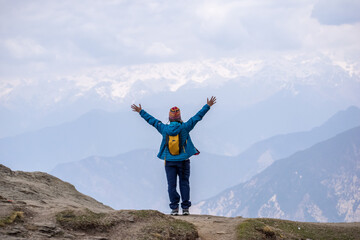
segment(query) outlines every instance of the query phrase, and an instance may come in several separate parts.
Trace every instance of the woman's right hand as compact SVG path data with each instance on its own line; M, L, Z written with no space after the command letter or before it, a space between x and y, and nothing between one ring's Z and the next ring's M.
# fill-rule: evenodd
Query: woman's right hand
M131 107L133 110L134 111L140 113L141 109L142 111L141 105L140 103L138 107L136 104L132 104L134 105L131 105Z

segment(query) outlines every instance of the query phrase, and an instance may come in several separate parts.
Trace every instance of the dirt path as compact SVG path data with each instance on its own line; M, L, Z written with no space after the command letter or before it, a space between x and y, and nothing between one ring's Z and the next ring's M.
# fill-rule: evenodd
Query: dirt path
M244 220L244 219L240 217L234 218L229 218L216 216L202 215L191 215L187 216L176 216L175 218L187 221L193 223L197 227L199 234L200 240L229 240L236 239L236 226Z

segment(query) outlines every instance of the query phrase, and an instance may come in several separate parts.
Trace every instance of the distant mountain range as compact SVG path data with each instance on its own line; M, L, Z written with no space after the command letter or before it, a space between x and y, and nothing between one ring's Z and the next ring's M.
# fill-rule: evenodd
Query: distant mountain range
M96 108L109 109L119 109L117 105L161 93L176 92L182 89L191 89L218 88L229 82L234 81L238 82L238 88L230 92L234 92L244 87L248 89L256 85L263 85L258 89L263 89L262 94L266 92L271 95L276 90L292 87L295 85L340 88L347 85L352 86L353 82L359 80L357 73L348 69L344 63L340 64L323 55L292 55L287 54L264 58L260 57L251 59L238 58L205 59L194 61L190 61L136 65L122 67L114 66L101 67L97 68L83 69L76 73L60 76L55 79L30 78L11 80L3 79L0 83L0 105L12 109L40 109L48 111L77 103L85 107L87 102L89 106L86 111Z
M121 154L114 157L92 157L79 161L71 162L58 165L51 173L56 176L73 184L81 191L117 209L124 208L153 208L163 211L167 210L166 180L162 161L156 158L157 151L151 150L135 150L125 154ZM287 157L296 152L310 147L318 142L323 141L334 136L339 133L360 124L360 109L351 107L336 114L322 125L310 131L277 136L257 143L240 155L235 157L229 157L201 152L199 156L191 157L191 190L193 203L212 197L225 189L243 182L258 173L278 159ZM106 192L102 189L112 189Z
M75 74L60 76L53 79L1 79L0 84L0 138L8 137L74 121L83 115L95 109L114 112L129 111L129 105L135 102L141 102L143 106L164 121L169 108L175 105L183 110L184 118L190 117L210 95L217 95L219 100L214 125L225 132L230 131L223 127L223 123L234 124L233 119L238 120L239 133L246 132L245 137L248 141L232 140L233 144L229 143L220 151L229 155L239 154L250 144L277 134L307 130L319 124L336 112L351 105L360 106L360 76L325 56L286 55L269 58L244 59L240 58L207 59L195 61L138 65L119 68L115 66L101 68L82 70ZM222 143L223 139L204 143L204 147L212 149ZM210 129L207 132L211 138L219 133ZM253 123L259 123L257 128L247 128Z
M49 171L60 163L74 161L95 155L112 156L116 155L129 149L128 151L142 144L146 147L152 144L150 137L156 138L155 133L152 129L145 125L139 117L131 112L126 113L112 114L101 111L92 111L75 121L67 123L12 137L0 139L0 161L15 169L35 171L40 170L45 171ZM142 136L140 139L137 134L130 134L136 131L142 132ZM156 148L158 146L154 145L152 147Z
M168 212L168 201L166 177L164 167L164 162L156 157L158 151L142 149L139 149L112 157L104 157L96 156L77 161L57 165L51 172L51 174L71 183L75 185L77 189L116 209L156 209L164 212ZM206 153L202 153L198 156L191 157L191 201L196 202L211 197L228 187L233 185L233 180L237 176L223 176L224 170L224 166L233 158L224 156L216 155Z
M317 144L305 150L297 152L289 157L277 161L269 167L248 181L228 189L210 199L198 203L196 207L201 213L228 216L279 218L295 220L325 222L360 221L360 127L356 127L340 134L330 139Z
M235 163L231 164L232 168L237 170L238 174L233 174L243 176L237 182L247 180L255 174L260 172L274 162L279 159L287 157L296 152L308 148L317 143L332 137L337 134L359 125L360 123L360 109L353 106L345 110L339 112L334 115L323 124L308 131L298 132L278 135L258 142L253 145L236 157Z
M12 137L0 139L0 161L13 169L32 171L40 170L49 171L60 163L75 161L92 156L113 156L136 149L159 149L160 136L157 132L135 113L130 111L117 113L110 113L102 111L92 111L75 121ZM249 146L254 140L260 138L253 135L249 129L270 128L272 124L268 122L268 118L263 117L264 124L257 124L250 127L251 122L242 124L242 119L231 118L224 126L223 121L215 121L218 105L214 107L196 127L192 134L193 139L198 149L203 152L213 152L218 151L217 155L223 155L224 148L236 146L238 141ZM360 110L353 106L344 115L344 121L340 120L323 130L324 134L315 133L314 137L310 135L303 141L305 148L308 140L311 144L319 140L323 140L341 131L355 126L359 118ZM266 167L272 160L266 160L267 155L273 159L277 158L274 147L263 147L257 154L251 153L251 149L238 157L241 165L245 164L246 169L257 161L261 155L270 150L262 159L259 167ZM248 122L261 116L261 107L252 116L245 110L243 121ZM247 132L243 131L245 126L249 126ZM287 112L285 109L281 116L285 116ZM290 153L299 149L295 147ZM249 154L255 156L248 158ZM246 159L250 160L246 164ZM257 167L255 173L259 171Z

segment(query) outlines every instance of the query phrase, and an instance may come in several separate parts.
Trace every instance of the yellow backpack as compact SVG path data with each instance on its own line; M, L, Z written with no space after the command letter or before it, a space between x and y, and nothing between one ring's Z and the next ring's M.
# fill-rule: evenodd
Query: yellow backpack
M173 136L167 135L166 138L166 144L171 155L179 155L181 150L181 141L180 134Z

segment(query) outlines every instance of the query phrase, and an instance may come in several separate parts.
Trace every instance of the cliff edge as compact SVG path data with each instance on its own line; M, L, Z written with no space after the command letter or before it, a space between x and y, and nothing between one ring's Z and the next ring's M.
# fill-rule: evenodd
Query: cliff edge
M0 164L0 239L71 239L186 239L198 239L198 232L193 224L168 216L153 210L124 210L116 211L90 197L80 193L72 185L46 173L14 171Z

